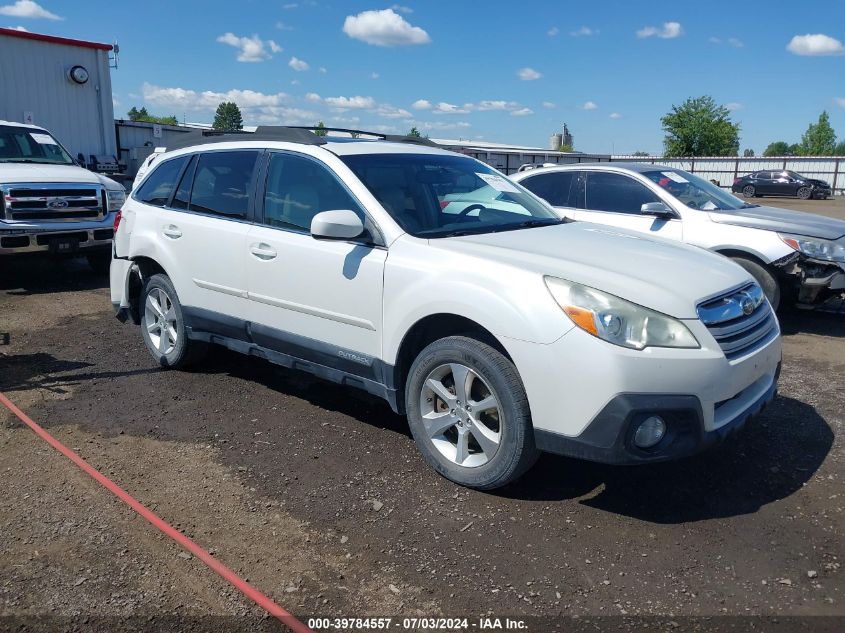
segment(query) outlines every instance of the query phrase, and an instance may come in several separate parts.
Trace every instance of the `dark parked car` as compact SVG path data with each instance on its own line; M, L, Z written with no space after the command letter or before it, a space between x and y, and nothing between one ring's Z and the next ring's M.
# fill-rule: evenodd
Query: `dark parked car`
M732 192L741 194L747 198L765 196L767 195L797 197L801 199L808 199L812 198L825 199L831 195L831 185L824 181L803 176L793 171L785 170L762 170L735 179L732 186Z

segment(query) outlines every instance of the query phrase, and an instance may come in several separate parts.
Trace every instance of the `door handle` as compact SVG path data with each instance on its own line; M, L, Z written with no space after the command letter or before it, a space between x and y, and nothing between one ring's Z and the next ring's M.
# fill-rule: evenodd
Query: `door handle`
M277 251L264 242L250 245L250 252L256 257L265 261L273 259L277 257Z
M168 237L172 239L177 239L181 237L182 233L177 226L170 224L172 225L165 226L163 230L163 234Z

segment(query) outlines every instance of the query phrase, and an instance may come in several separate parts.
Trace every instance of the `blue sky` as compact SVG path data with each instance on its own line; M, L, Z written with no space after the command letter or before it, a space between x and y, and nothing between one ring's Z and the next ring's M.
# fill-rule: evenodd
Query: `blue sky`
M589 152L660 152L663 143L659 117L688 97L708 94L729 107L741 125L741 146L761 151L772 140L798 141L809 123L826 109L841 140L845 135L845 2L838 0L770 1L763 12L745 7L746 3L716 0L689 2L536 0L532 2L420 0L397 3L348 0L258 0L141 2L0 0L0 26L23 27L31 31L120 44L120 67L111 73L117 117L134 105L191 122L210 122L218 101L232 98L243 108L245 123L312 124L320 118L330 125L405 133L414 124L431 137L480 139L544 147L565 121L574 135L576 149Z

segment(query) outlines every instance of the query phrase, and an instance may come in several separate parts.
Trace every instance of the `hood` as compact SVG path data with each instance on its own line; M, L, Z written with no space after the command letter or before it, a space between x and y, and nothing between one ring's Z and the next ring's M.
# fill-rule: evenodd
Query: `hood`
M823 188L829 188L832 186L828 182L818 179L811 178L807 178L806 181L816 186Z
M677 318L697 319L695 306L702 301L751 281L748 273L728 259L699 248L623 230L584 222L578 222L546 227L431 240L431 244L445 249L590 286Z
M26 163L0 163L0 183L76 183L99 184L109 189L123 189L122 185L109 178L74 165L36 164Z
M760 206L735 210L714 211L708 211L710 219L715 222L745 227L820 238L830 240L835 240L845 235L845 221L809 213L765 206Z

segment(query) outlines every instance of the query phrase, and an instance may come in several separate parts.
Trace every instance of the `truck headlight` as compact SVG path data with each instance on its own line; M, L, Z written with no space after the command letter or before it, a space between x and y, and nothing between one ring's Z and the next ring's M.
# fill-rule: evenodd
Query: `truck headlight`
M827 240L819 238L810 238L802 236L797 236L779 233L778 235L785 244L810 258L829 261L845 262L845 244L835 241Z
M546 276L544 280L551 294L560 307L579 328L607 342L627 348L641 350L648 347L697 348L701 346L687 327L679 320L590 287L553 277Z
M107 192L108 212L120 210L125 201L126 195L124 190L117 190L109 189Z

